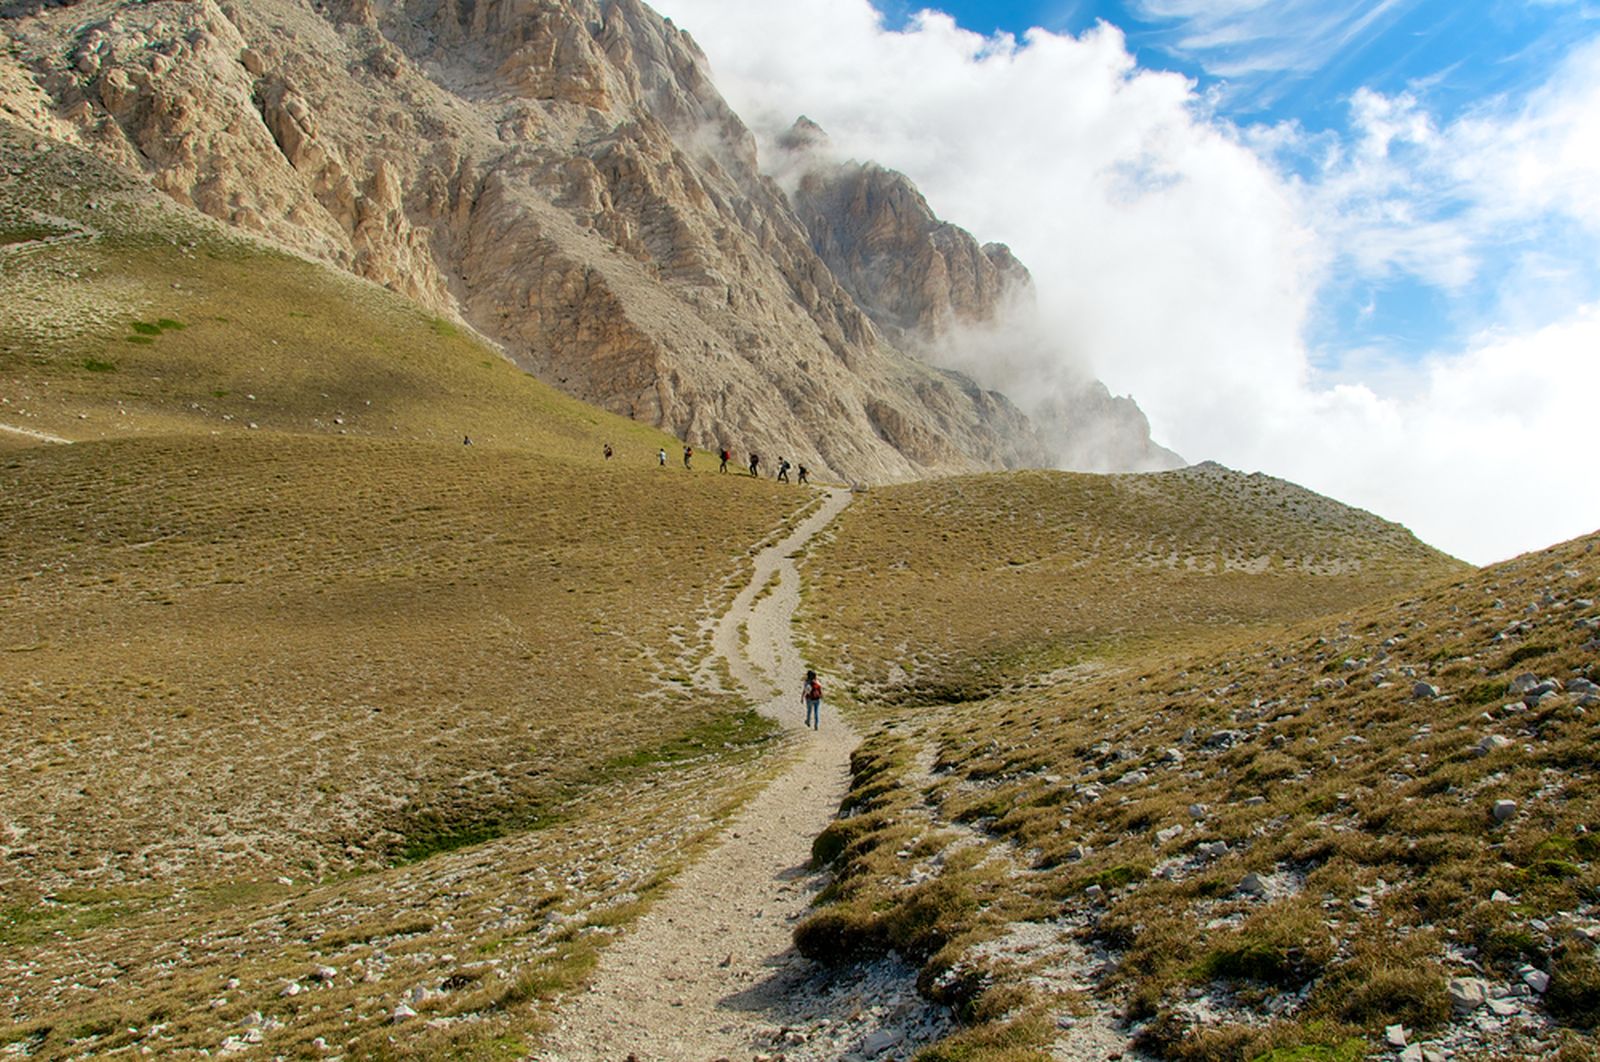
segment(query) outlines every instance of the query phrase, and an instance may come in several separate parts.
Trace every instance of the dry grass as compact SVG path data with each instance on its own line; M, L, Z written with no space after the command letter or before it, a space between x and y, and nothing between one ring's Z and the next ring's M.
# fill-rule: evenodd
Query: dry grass
M148 1047L165 1054L235 1047L262 1055L317 1054L316 1038L355 1057L516 1057L529 1046L552 996L578 983L606 939L639 912L754 778L767 770L772 731L705 668L711 620L748 576L751 545L791 525L808 497L748 479L652 467L660 434L557 395L463 332L369 286L215 232L63 147L39 151L1 127L0 424L76 439L70 447L0 432L0 694L8 721L0 740L0 919L3 1043L48 1058ZM422 1017L393 1023L403 999Z
M1372 601L1427 580L1469 570L1417 541L1402 528L1268 477L1239 475L1211 465L1171 473L1115 476L1038 472L950 479L871 490L846 512L830 542L813 552L805 570L810 588L802 618L814 641L813 652L830 670L853 677L865 704L943 703L987 695L1006 685L1084 660L1129 656L1182 641L1271 626Z
M1523 1035L1511 1024L1487 1054L1541 1050L1543 1020L1565 1025L1566 1051L1593 1050L1600 912L1594 714L1575 693L1555 692L1529 708L1511 686L1525 672L1566 682L1596 675L1600 574L1593 537L1334 617L1106 662L1072 677L970 703L923 706L872 742L908 766L925 747L931 771L904 770L872 798L894 814L849 809L866 831L839 851L842 912L869 912L873 926L908 915L960 850L964 864L987 868L986 881L964 887L993 898L939 929L946 940L970 940L932 959L924 981L962 990L966 997L1039 974L984 965L978 946L1041 907L1063 946L1110 957L1096 991L1136 1024L1145 1048L1174 1059L1334 1058L1399 1021L1418 1039L1450 1029L1447 976L1479 976L1516 986L1525 963L1552 974L1552 986ZM1502 825L1490 814L1495 800L1515 800L1517 813ZM927 842L955 828L963 848ZM1239 888L1251 872L1265 883L1260 895ZM1438 698L1413 692L1423 681L1440 689Z

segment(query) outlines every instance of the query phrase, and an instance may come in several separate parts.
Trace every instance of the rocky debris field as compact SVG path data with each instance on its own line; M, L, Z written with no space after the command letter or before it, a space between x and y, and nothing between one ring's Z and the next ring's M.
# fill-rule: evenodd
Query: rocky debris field
M1078 669L1071 680L964 704L929 707L870 736L856 758L848 814L819 841L837 876L824 908L799 929L802 950L824 961L889 950L921 963L923 991L985 1020L956 1034L951 1044L1030 1043L1058 1058L1249 1059L1276 1049L1326 1052L1282 1057L1361 1057L1369 1049L1406 1059L1592 1056L1600 1005L1600 799L1594 795L1594 722L1600 710L1600 563L1592 537L1431 586L1408 597L1267 636Z

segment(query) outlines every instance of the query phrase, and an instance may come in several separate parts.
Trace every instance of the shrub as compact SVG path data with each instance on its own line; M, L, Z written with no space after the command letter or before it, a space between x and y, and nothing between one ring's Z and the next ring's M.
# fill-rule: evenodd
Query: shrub
M1565 1024L1587 1029L1600 1026L1600 963L1595 959L1592 947L1563 945L1555 955L1551 968L1551 982L1544 1002L1551 1013Z
M837 907L814 914L796 926L793 937L796 948L803 956L825 965L839 965L882 954L887 948L883 927L877 918L869 912L845 907Z
M978 906L978 899L968 882L941 877L920 884L909 891L882 920L889 944L912 958L925 959L941 948L965 923Z

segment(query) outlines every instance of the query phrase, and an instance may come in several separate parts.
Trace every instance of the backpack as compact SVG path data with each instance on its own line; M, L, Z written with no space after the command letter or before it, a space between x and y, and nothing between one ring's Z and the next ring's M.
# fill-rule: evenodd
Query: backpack
M807 699L818 700L822 699L823 695L822 686L819 679L810 681L807 687L805 695Z

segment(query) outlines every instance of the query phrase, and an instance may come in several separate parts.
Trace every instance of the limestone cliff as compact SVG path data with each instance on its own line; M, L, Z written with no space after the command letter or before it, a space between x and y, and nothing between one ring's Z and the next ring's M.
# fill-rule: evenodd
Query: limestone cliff
M821 256L781 190L759 170L754 139L716 92L693 40L636 0L88 0L67 4L39 1L0 8L0 24L12 45L0 60L0 111L42 133L77 143L145 177L178 202L392 288L439 312L461 317L539 375L592 402L666 428L699 447L782 454L838 478L885 481L936 472L1047 464L1051 455L1028 420L1005 397L898 349Z
M1056 350L1037 316L1031 275L1003 243L980 244L970 233L937 217L908 177L873 163L838 159L821 128L803 116L778 141L782 169L789 174L794 210L811 235L813 247L864 311L897 346L933 363L959 368L986 386L1026 396L1022 404L1058 467L1087 471L1163 470L1183 466L1182 458L1151 441L1148 421L1133 399L1112 396L1102 383L1072 368L1073 359Z

